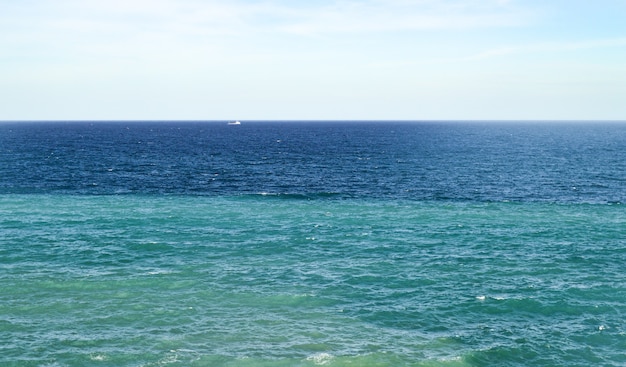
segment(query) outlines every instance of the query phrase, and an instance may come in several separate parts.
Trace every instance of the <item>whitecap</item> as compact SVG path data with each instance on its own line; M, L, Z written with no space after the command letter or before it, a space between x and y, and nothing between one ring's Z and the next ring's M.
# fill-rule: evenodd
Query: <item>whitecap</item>
M318 353L308 357L307 358L308 361L313 361L314 364L319 365L325 365L331 362L334 357L331 354L327 353Z
M145 275L156 275L171 274L174 272L170 270L155 269L157 270L146 271Z
M93 361L102 361L106 360L106 356L101 354L94 354L96 355L91 355L90 358Z

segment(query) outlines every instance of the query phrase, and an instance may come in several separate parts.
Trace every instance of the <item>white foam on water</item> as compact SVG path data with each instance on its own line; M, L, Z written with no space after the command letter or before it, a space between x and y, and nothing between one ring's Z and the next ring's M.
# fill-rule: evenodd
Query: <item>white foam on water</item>
M90 356L90 359L93 361L105 361L107 359L105 355L99 354L94 354Z
M331 362L334 358L335 357L328 353L318 353L313 355L306 358L308 361L312 361L317 365L325 365Z
M170 270L158 269L156 270L147 271L145 274L146 275L160 275L169 274L173 274L174 272Z

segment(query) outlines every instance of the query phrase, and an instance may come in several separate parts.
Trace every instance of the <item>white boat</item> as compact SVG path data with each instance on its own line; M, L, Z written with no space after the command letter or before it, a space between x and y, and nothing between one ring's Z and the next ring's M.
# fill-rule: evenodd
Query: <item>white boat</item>
M230 121L226 124L231 125L239 125L242 123L239 121Z

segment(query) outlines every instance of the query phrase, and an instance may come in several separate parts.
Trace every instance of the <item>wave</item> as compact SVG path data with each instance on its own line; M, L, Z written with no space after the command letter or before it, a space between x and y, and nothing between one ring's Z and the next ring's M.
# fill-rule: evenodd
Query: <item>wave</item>
M328 199L342 199L353 198L353 196L344 194L337 192L323 192L301 193L283 193L263 192L252 194L243 194L239 196L243 197L247 197L256 198L262 197L267 198L273 198L287 200L305 200Z

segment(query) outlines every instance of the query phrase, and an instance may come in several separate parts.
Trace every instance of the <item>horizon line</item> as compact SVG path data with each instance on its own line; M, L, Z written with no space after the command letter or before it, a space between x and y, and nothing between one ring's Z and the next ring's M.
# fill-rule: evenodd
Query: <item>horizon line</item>
M40 122L138 122L228 122L235 121L255 123L262 122L531 122L529 123L539 122L626 122L626 119L9 119L5 120L0 120L0 123Z

